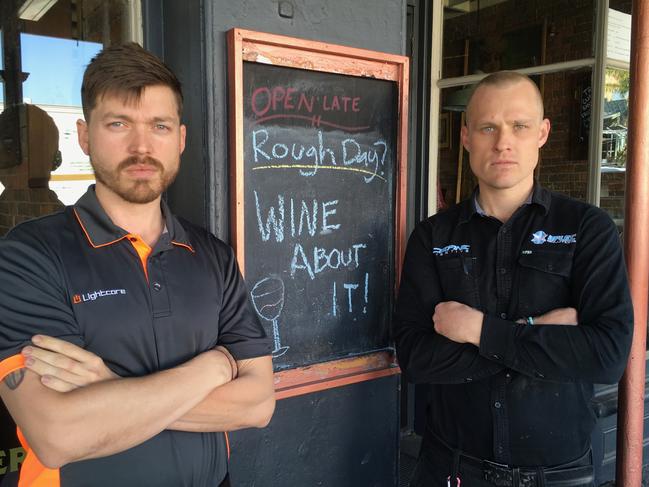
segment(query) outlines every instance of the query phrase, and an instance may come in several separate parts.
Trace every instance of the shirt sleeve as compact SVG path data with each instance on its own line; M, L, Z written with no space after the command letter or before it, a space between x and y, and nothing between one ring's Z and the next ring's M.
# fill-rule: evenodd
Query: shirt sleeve
M504 365L492 361L480 355L477 347L471 344L459 344L437 333L434 328L432 318L435 307L439 302L445 301L433 255L431 222L427 221L419 224L412 233L408 243L401 280L393 328L393 332L400 366L410 382L421 383L448 384L468 382L491 376L504 369Z
M221 244L225 249L226 257L223 269L223 294L222 305L219 320L219 344L224 345L236 360L247 359L271 354L271 341L265 332L250 301L249 293L239 269L233 250L228 246Z
M19 354L22 348L30 343L32 336L36 334L44 334L63 339L83 347L83 341L70 304L65 288L62 283L61 273L44 247L35 240L6 238L0 240L0 337L0 361L4 361Z
M572 293L571 299L578 313L578 326L544 325L524 326L492 316L485 316L481 338L480 351L482 355L527 375L542 379L561 381L584 381L592 383L615 383L619 380L624 370L631 344L633 327L633 312L622 249L615 225L602 210L592 207L586 213L580 224L571 275Z

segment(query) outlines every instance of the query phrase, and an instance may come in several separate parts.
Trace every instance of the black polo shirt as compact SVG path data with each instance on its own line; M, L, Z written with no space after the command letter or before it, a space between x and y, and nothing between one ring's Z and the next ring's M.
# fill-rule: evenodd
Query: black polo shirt
M520 207L506 223L477 212L473 197L420 223L412 233L407 249L393 330L400 364L410 382L433 384L426 434L434 434L452 446L476 457L517 466L552 466L578 457L588 449L596 418L590 404L593 394L593 383L616 383L624 371L632 337L632 308L621 247L615 225L603 210L535 186L530 203ZM436 303L455 300L484 312L480 347L454 342L436 333L431 320ZM561 306L577 308L579 326L541 325L520 325L518 319L540 315Z
M18 225L0 243L0 360L8 364L15 363L15 357L34 334L45 334L65 339L99 355L114 372L123 377L141 376L179 365L219 344L225 345L237 360L269 355L271 346L249 301L248 294L231 248L204 230L174 217L163 202L167 230L151 250L140 238L114 225L101 207L92 186L76 205L61 212ZM61 486L217 486L227 472L227 454L224 433L163 432L136 447L112 456L68 464L60 469Z

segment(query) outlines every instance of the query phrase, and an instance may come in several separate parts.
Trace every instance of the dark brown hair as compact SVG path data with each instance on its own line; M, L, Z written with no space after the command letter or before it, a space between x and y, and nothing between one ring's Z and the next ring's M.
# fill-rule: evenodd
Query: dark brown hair
M176 96L179 118L182 114L183 98L180 82L171 70L158 58L134 42L107 47L95 56L89 64L84 74L81 91L82 104L85 120L89 121L90 115L98 100L107 95L113 95L122 96L126 102L137 102L146 87L160 85L169 87Z

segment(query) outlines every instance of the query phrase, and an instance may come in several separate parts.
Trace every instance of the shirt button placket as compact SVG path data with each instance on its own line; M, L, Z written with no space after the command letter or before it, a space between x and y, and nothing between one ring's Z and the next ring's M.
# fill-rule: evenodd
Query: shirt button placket
M507 319L506 310L511 297L511 274L510 270L511 260L511 247L512 243L511 234L508 224L503 224L499 230L496 243L496 253L495 270L496 274L495 279L496 283L497 307L499 311L499 316L503 319Z
M170 312L170 300L168 294L169 290L166 285L163 268L162 260L158 254L155 258L150 259L149 266L150 290L154 316L167 316Z
M494 391L492 398L493 402L492 404L493 408L495 441L494 443L496 460L501 463L508 463L510 459L507 456L505 447L508 443L508 421L506 416L505 399L505 393L507 385L507 380L503 374L498 380L500 384Z

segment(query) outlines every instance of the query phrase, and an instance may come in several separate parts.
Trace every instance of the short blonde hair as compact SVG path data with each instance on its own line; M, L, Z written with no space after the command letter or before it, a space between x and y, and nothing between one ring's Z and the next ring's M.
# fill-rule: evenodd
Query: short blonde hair
M544 112L543 99L540 90L534 81L526 75L513 71L499 71L490 74L481 80L474 88L467 103L466 110L466 119L468 123L469 110L475 93L483 86L490 87L504 87L513 85L522 82L527 82L533 87L538 99L542 120L544 116Z

